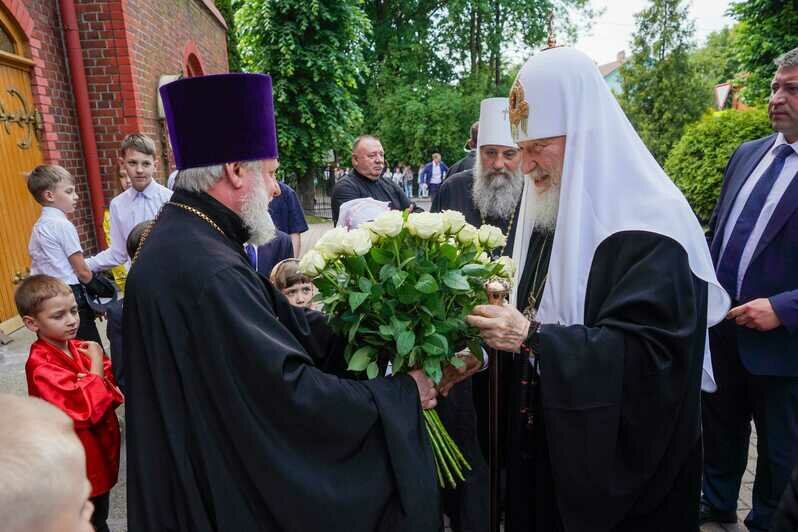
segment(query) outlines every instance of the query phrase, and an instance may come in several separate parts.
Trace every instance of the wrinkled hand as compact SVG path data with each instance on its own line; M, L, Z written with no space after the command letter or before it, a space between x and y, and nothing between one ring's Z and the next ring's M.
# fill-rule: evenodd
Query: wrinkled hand
M462 367L458 368L451 364L446 366L443 370L443 378L437 387L438 391L442 396L447 397L453 386L471 376L482 369L483 365L467 348L455 355L463 361Z
M407 373L415 380L418 389L422 408L426 410L434 408L437 404L437 391L433 381L425 374L423 370L413 370Z
M768 298L760 298L731 309L725 319L730 320L734 319L738 325L754 329L760 331L769 331L781 326L781 321L776 314Z
M527 338L530 322L515 307L508 305L499 306L493 305L480 305L475 307L470 315L466 317L466 321L471 325L480 329L480 333L484 341L491 347L498 350L515 353L519 351L522 344Z

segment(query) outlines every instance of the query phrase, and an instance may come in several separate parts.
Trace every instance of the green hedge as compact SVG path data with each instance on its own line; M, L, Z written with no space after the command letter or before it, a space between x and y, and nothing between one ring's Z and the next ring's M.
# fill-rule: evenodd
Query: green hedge
M741 143L762 137L772 133L766 110L761 108L754 108L743 111L737 110L720 111L705 115L701 120L687 127L683 136L670 152L664 166L666 172L685 195L699 218L705 223L709 220L720 191L724 170L730 156Z

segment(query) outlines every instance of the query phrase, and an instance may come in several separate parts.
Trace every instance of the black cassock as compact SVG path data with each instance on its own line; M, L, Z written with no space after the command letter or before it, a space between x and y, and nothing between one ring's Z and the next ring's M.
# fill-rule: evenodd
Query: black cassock
M350 173L335 184L331 199L331 206L333 221L337 225L341 204L354 199L371 197L376 200L390 202L389 208L396 210L403 210L409 208L411 203L401 187L386 177L381 177L375 180L369 179L353 169Z
M691 273L686 252L677 242L658 234L634 231L613 234L598 247L591 268L586 291L584 325L561 326L554 324L542 325L530 390L517 380L511 396L506 523L506 532L697 531L701 465L700 389L706 332L707 284ZM534 233L519 289L519 309L526 307L530 290L537 294L549 265L544 236ZM516 355L514 367L517 377L527 359ZM542 264L538 275L534 275L537 264Z
M171 200L203 211L225 234L197 215L174 205L166 205L128 276L124 313L124 347L128 362L127 427L129 529L137 532L278 531L436 531L439 523L439 499L432 454L423 421L415 382L408 376L363 381L349 380L321 371L318 366L339 367L341 346L318 313L296 309L248 264L242 245L248 236L238 216L208 196L177 191Z

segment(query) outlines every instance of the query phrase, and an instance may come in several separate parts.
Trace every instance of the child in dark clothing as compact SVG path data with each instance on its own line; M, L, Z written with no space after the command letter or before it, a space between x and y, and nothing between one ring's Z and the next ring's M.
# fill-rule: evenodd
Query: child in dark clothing
M122 329L123 309L124 299L119 299L107 305L105 309L107 322L107 327L106 332L110 345L110 351L113 362L113 371L116 381L124 394L126 390L125 359L122 350ZM126 243L126 249L129 257L134 258L138 249L142 238L145 233L154 222L153 220L149 220L140 223L133 228L129 234Z

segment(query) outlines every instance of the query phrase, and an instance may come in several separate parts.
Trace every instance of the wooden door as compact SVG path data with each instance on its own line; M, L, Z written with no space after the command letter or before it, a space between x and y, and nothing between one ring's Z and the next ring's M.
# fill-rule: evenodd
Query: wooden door
M26 174L36 166L42 163L42 156L37 135L41 120L33 105L30 75L33 62L25 57L26 47L21 34L0 5L0 324L17 314L13 300L15 279L25 275L30 264L27 246L32 227L42 208L31 198L26 186Z

